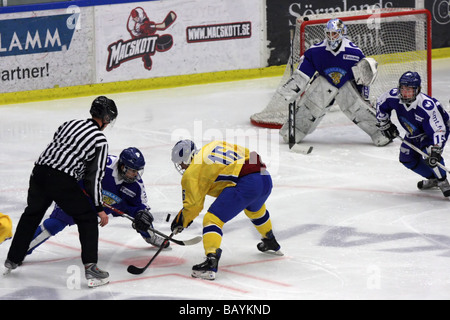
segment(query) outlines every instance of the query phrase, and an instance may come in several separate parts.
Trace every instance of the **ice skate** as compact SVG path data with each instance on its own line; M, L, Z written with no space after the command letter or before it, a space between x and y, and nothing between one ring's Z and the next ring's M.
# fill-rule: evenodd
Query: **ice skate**
M207 280L214 280L215 278L216 273L218 269L218 262L219 262L222 250L220 248L216 250L216 253L211 253L207 255L206 259L203 263L196 265L193 266L192 271L192 277L197 278L199 278Z
M449 197L450 195L450 185L447 179L443 180L445 181L438 181L437 184L439 188L442 192L445 197Z
M417 185L418 189L423 190L425 190L437 187L438 186L438 182L437 179L433 178L432 179L422 180L417 183Z
M109 273L98 268L98 266L94 263L88 263L90 264L85 264L85 276L88 281L88 287L95 287L103 285L109 283Z
M280 251L281 247L276 240L271 230L266 235L266 237L262 239L261 238L262 242L258 243L257 247L259 251L266 253L274 254L280 256L285 255Z
M5 268L3 275L8 275L12 270L16 269L19 265L20 264L15 263L8 259L6 259L4 264Z

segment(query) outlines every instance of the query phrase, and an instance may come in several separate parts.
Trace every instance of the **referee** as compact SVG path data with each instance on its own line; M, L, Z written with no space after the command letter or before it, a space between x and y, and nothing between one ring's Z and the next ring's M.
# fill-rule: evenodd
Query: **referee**
M35 231L53 201L63 210L73 218L78 227L81 250L81 259L85 267L85 274L89 286L96 286L108 283L109 273L97 268L98 252L98 225L97 214L100 218L100 226L108 224L108 218L103 209L102 202L101 183L105 170L108 152L108 143L102 131L117 118L118 112L114 101L104 96L99 96L92 103L90 110L92 118L83 120L73 120L63 123L54 134L53 139L35 163L29 182L27 205L18 223L5 264L8 272L20 265L24 259ZM85 192L78 183L81 179L85 187Z

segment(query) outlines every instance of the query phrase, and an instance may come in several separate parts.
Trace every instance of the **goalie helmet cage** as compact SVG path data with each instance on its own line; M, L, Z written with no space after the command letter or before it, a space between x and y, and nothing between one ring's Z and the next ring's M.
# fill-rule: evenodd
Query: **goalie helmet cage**
M308 48L315 43L319 43L325 39L324 27L330 19L337 18L343 20L347 27L347 37L362 50L365 56L374 58L378 63L378 77L370 89L370 99L373 104L382 93L398 86L398 80L405 71L417 71L422 77L422 91L431 96L431 13L425 9L416 10L409 8L385 8L380 9L328 13L306 16L298 19L296 23L292 52L279 86L283 85L289 78L291 74L291 60L296 68L301 57ZM256 126L279 129L288 119L288 104L280 94L276 91L266 108L260 112L252 115L250 119L252 124Z

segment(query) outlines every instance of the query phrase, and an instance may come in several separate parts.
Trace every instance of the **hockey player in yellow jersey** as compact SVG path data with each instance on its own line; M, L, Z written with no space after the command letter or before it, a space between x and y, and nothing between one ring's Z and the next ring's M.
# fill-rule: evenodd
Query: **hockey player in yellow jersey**
M10 217L1 213L0 214L0 243L4 242L6 240L11 238L12 236L12 223Z
M194 142L187 140L180 140L172 150L172 159L177 169L182 175L181 183L182 187L183 207L173 221L171 227L172 231L176 234L187 228L203 209L206 195L216 198L209 208L203 219L203 242L206 258L205 262L193 266L191 276L204 279L214 280L222 250L220 248L223 234L222 229L225 223L232 219L242 211L250 218L256 229L261 234L262 240L257 246L258 250L282 255L280 247L273 234L270 215L266 208L265 203L272 190L272 182L271 177L257 152L250 152L247 148L222 141L214 141L205 145L201 150L197 150Z

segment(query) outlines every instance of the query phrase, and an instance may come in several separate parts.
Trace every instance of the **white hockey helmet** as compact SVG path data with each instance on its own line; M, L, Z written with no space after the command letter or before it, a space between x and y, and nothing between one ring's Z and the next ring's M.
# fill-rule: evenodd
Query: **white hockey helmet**
M188 139L184 139L186 140L181 140L176 143L172 150L171 159L175 166L175 167L182 176L187 167L191 162L194 156L198 151L194 142ZM184 168L183 169L182 164L185 164Z
M347 35L347 28L343 22L342 20L336 18L328 21L325 28L325 32L326 40L330 48L333 50L337 49L341 43L343 38Z

